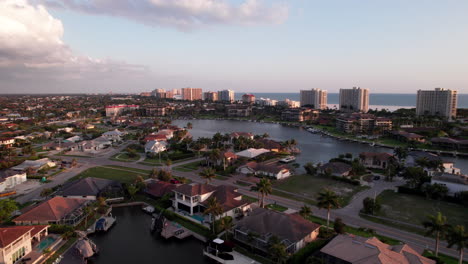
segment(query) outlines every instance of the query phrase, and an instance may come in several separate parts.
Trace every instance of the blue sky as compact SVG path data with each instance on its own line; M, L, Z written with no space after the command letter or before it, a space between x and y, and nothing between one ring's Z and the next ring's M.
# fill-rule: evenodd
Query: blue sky
M114 11L103 8L96 13L83 11L77 8L55 8L51 5L45 5L49 14L63 24L63 41L75 54L145 66L149 72L147 78L140 77L133 84L99 87L84 81L79 84L90 90L140 92L158 88L201 87L207 90L230 89L248 92L292 92L315 87L335 92L340 88L359 86L367 88L376 93L414 93L418 89L430 89L437 87L456 89L463 94L468 92L468 1L460 0L391 0L355 0L304 0L300 1L262 1L266 9L277 3L287 9L287 16L279 21L255 21L256 17L248 17L256 23L244 24L241 18L224 21L205 21L193 28L184 28L158 23L147 23L124 13L116 16ZM236 7L245 1L230 1L231 6ZM76 81L72 86L76 90Z

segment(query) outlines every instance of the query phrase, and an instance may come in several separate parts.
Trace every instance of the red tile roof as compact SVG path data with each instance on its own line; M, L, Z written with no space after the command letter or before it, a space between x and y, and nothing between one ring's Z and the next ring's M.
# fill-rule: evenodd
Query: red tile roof
M155 197L160 197L164 196L164 195L172 192L177 186L173 184L166 182L160 181L156 181L158 182L152 182L148 184L147 185L146 189L146 193Z
M84 199L69 198L59 197L57 196L45 201L34 207L26 211L21 215L14 219L13 218L13 222L35 221L39 222L54 221L58 221L67 215L84 205L88 201Z
M47 225L38 225L36 226L16 226L0 228L0 248L5 248L19 238L26 234L26 233L31 231L31 236L33 236L44 229L45 228L49 226Z

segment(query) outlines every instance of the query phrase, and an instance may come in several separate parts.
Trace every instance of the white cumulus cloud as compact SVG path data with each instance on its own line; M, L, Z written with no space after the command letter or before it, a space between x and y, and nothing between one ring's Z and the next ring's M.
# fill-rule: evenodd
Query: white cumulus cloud
M123 17L150 26L164 26L175 27L182 30L189 30L207 25L218 24L236 24L241 25L264 24L272 24L281 23L287 19L289 10L287 4L276 2L267 6L263 0L246 0L238 4L234 4L226 0L140 0L136 1L132 0L93 0L89 1L81 0L38 0L50 7L67 9L92 14L106 15Z
M141 77L147 74L148 70L146 67L107 59L103 60L75 54L62 40L64 29L61 21L51 16L43 5L32 5L25 0L1 0L0 5L0 68L1 92L12 92L5 90L17 88L24 82L26 87L34 83L36 87L41 85L45 88L55 85L60 82L60 87L64 88L66 81L74 80L76 88L81 85L89 86L90 81L102 81L108 79L117 82L123 78ZM76 80L83 80L87 82L76 82Z

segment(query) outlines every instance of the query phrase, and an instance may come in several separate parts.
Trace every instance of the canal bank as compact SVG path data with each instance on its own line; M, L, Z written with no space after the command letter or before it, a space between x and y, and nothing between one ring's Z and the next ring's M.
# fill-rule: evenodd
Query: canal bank
M189 237L183 240L171 239L166 240L158 235L150 233L151 216L144 213L139 206L129 206L125 207L114 208L112 213L118 220L117 224L105 233L96 233L90 237L100 249L100 253L90 259L89 263L99 264L142 263L166 263L170 264L183 263L199 264L204 263L209 263L208 259L203 256L203 243L193 237Z
M286 126L274 123L265 123L231 120L218 120L196 119L190 120L174 120L173 124L183 127L189 122L194 126L189 131L194 138L203 137L212 137L215 133L219 132L223 134L240 131L249 132L256 134L261 134L268 133L271 139L282 141L293 138L298 142L298 146L302 153L297 156L296 162L303 166L306 162L325 163L341 154L348 153L352 153L355 158L362 152L382 152L393 153L393 149L389 148L376 146L338 139L318 134L313 134L300 127ZM464 159L460 157L454 157L444 156L443 160L451 161L464 172L468 172L468 159Z

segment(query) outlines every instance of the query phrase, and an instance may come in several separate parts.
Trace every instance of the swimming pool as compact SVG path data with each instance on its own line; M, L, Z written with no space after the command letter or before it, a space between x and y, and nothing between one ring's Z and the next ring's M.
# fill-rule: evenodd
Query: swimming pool
M51 244L53 244L56 240L55 238L48 236L50 237L47 237L41 241L40 242L37 246L37 247L40 251L44 251L43 250L48 248Z
M204 217L199 215L192 215L191 217L198 221L203 222L204 222Z

